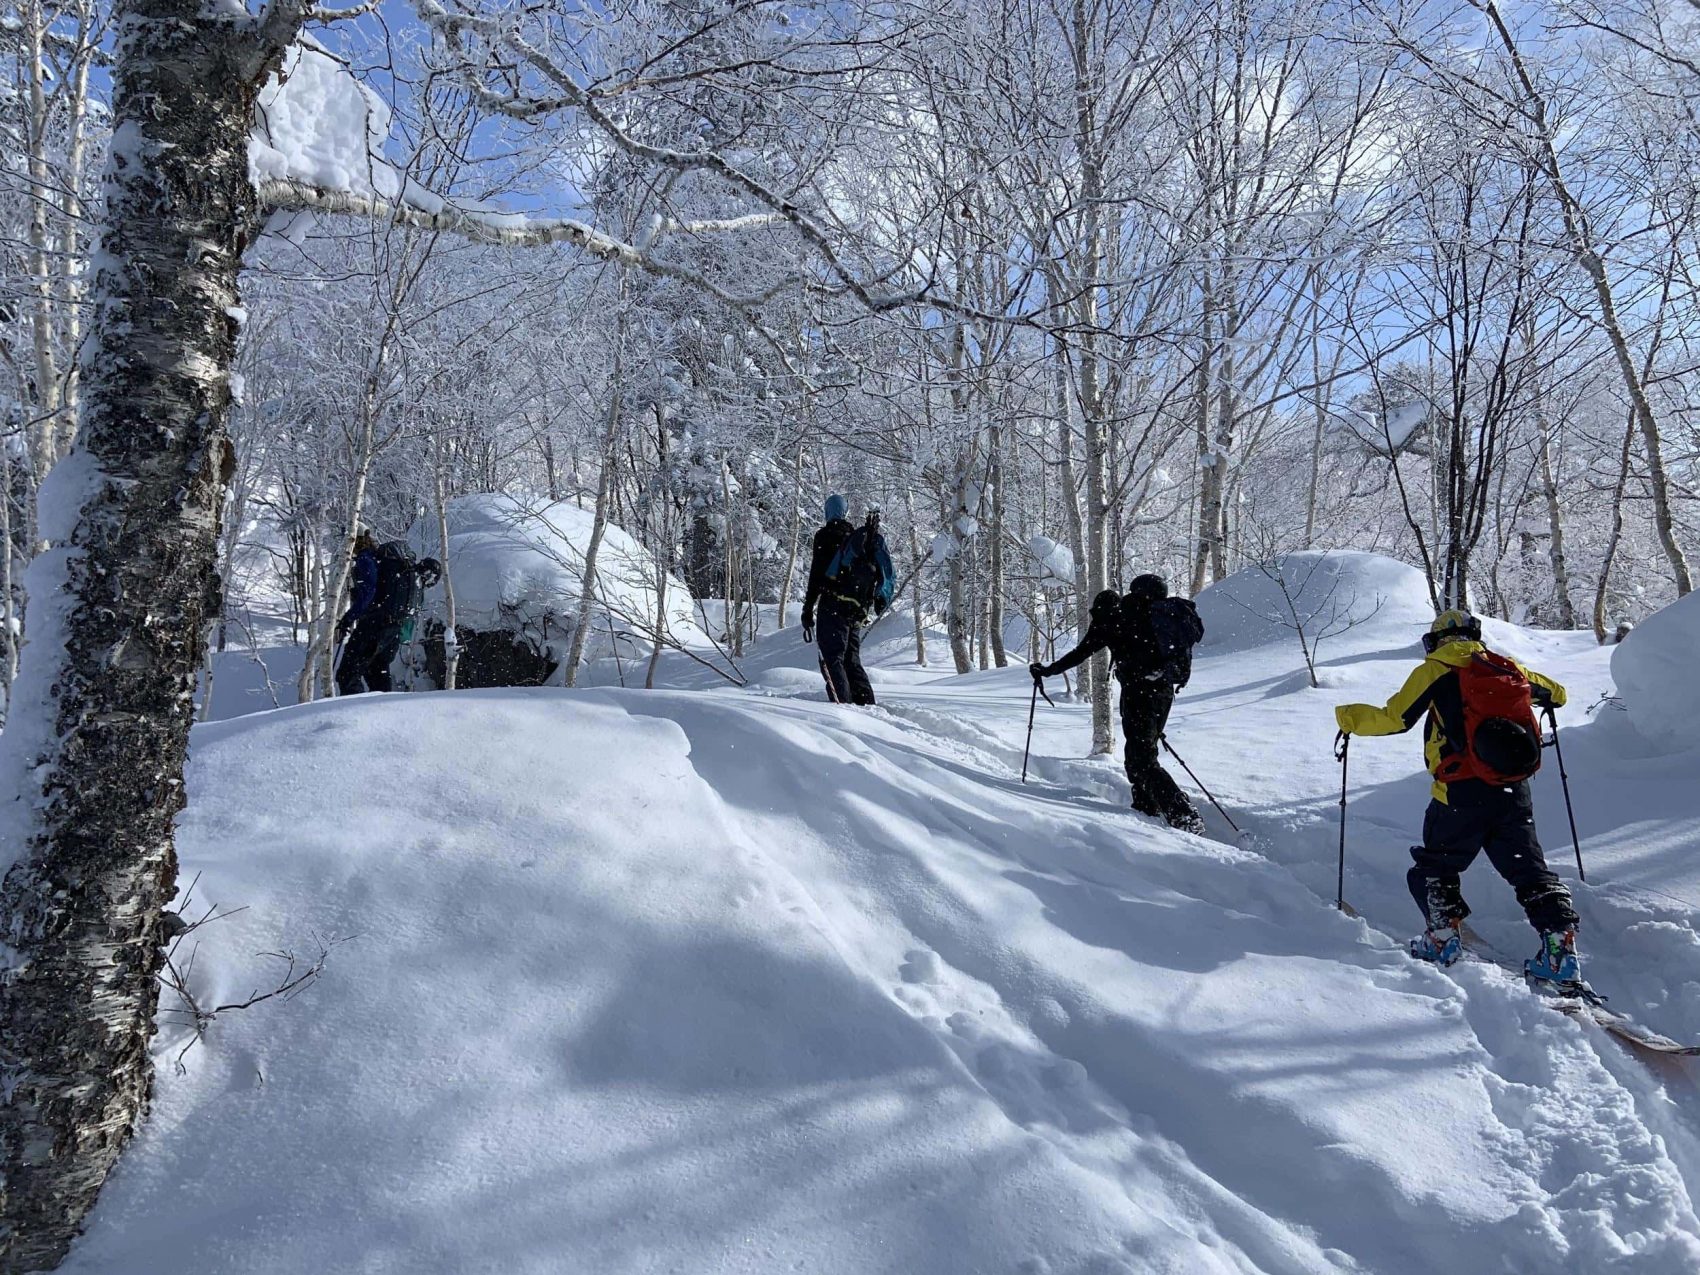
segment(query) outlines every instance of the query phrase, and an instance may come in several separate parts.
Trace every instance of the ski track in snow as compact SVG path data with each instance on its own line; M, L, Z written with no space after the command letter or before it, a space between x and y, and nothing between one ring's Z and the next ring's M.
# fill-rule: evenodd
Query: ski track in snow
M228 1017L173 1071L181 1033L163 1030L158 1105L65 1270L79 1272L526 1271L1123 1272L1696 1271L1700 1233L1687 1186L1700 1172L1693 1061L1649 1062L1538 1002L1496 966L1430 969L1403 954L1417 917L1402 876L1426 792L1415 735L1354 745L1347 893L1362 921L1332 911L1339 774L1328 753L1335 701L1386 698L1417 657L1371 625L1323 650L1321 691L1309 688L1293 648L1204 649L1170 730L1175 743L1252 836L1257 852L1173 832L1128 812L1118 759L1077 759L1090 733L1084 705L1039 706L1028 785L1019 782L1029 680L1017 669L952 677L876 668L882 707L855 713L826 706L795 630L769 639L750 691L471 692L334 702L200 727L180 845L199 896L252 910L207 928L196 976L210 996L245 991L269 976L253 952L346 933L323 982L290 1003ZM1699 867L1672 874L1693 853L1691 757L1638 758L1623 721L1562 717L1592 883L1578 888L1588 975L1624 1011L1685 1040L1700 1034ZM1604 655L1577 636L1503 634L1509 652L1566 681L1579 707L1610 685ZM1510 952L1533 943L1507 888L1483 863L1464 878L1476 929ZM1542 833L1561 873L1569 853L1555 773L1536 778Z

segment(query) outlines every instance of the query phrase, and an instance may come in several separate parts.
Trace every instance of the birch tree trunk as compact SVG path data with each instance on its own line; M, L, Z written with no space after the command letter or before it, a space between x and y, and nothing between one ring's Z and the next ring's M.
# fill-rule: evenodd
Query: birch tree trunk
M444 635L444 691L457 690L459 653L456 600L451 565L449 525L448 521L444 448L440 436L435 446L434 490L439 537L441 574L440 581L443 587L445 606Z
M591 536L586 548L580 587L580 597L564 673L564 686L575 687L591 623L596 587L596 573L599 550L605 533L621 423L626 325L625 297L626 289L622 280L610 390L610 400L601 457L601 469L594 507Z
M1552 455L1550 424L1543 413L1536 412L1536 425L1539 436L1540 477L1550 535L1549 556L1554 579L1557 621L1561 628L1569 630L1577 627L1575 608L1570 595L1570 582L1564 535L1564 526Z
M27 79L26 138L30 207L28 264L32 282L31 330L35 365L36 419L28 431L29 460L37 483L43 481L57 459L55 445L61 408L60 379L55 342L55 315L53 247L49 216L56 203L47 152L50 123L46 92L47 72L43 52L48 20L38 0L25 6L22 35L24 72Z
M989 477L992 499L992 525L989 546L988 623L992 654L996 667L1007 668L1008 658L1004 643L1005 603L1004 517L1005 507L1003 488L1002 429L994 424L991 431Z
M50 1269L59 1262L149 1100L149 1050L167 907L177 888L172 822L180 808L195 677L215 599L214 564L236 323L226 313L238 300L238 270L255 216L246 145L255 90L300 24L300 8L279 5L261 22L191 0L128 0L118 8L113 106L117 144L106 175L106 215L80 441L52 478L42 530L56 545L31 568L32 630L0 756L8 791L20 795L5 823L7 871L0 889L0 931L7 935L0 1008L0 1273Z
M4 701L0 708L0 727L10 715L12 692L18 669L18 627L16 623L13 530L11 511L12 468L9 450L0 445L0 694Z
M1608 608L1610 581L1621 539L1624 522L1623 504L1629 480L1637 428L1632 412L1626 426L1619 467L1611 501L1612 517L1611 528L1603 553L1592 609L1592 622L1597 642L1603 645L1607 640Z
M786 626L789 600L792 592L801 543L802 529L803 443L799 441L793 457L793 490L792 494L793 514L786 565L780 584L777 620L777 627L782 629Z
M922 608L921 566L922 562L920 538L915 516L912 492L906 487L904 491L904 503L908 529L908 536L912 566L910 580L913 626L916 649L916 664L920 667L927 667L925 631Z

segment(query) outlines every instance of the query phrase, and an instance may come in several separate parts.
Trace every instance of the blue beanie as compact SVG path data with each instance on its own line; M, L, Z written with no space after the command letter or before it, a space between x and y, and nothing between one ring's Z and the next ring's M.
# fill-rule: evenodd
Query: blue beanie
M828 497L825 503L825 516L828 521L845 518L847 511L847 503L843 495L833 494Z

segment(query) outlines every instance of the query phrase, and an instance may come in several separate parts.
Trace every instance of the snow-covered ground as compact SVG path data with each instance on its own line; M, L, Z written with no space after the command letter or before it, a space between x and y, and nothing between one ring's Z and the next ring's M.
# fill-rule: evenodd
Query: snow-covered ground
M497 691L357 697L198 727L180 847L198 898L249 909L203 929L193 978L206 1001L238 999L276 976L271 952L340 937L323 980L299 997L223 1017L175 1071L181 1031L162 1030L157 1105L66 1270L107 1275L232 1272L1051 1272L1691 1272L1700 1267L1700 1231L1687 1184L1700 1181L1694 1062L1653 1064L1537 1002L1494 966L1429 969L1402 954L1417 917L1402 878L1427 791L1415 735L1354 745L1346 891L1362 920L1333 911L1340 773L1330 754L1333 703L1387 697L1418 657L1410 576L1372 559L1349 566L1347 594L1382 601L1320 647L1317 690L1258 580L1200 599L1212 631L1170 730L1174 743L1252 835L1254 850L1179 834L1128 813L1117 764L1080 758L1089 737L1084 705L1039 706L1030 783L1018 782L1030 683L1020 668L955 677L912 667L912 635L901 617L876 632L878 710L833 709L795 628L762 638L741 691L668 654L672 690ZM1589 878L1578 890L1588 976L1622 1008L1670 1034L1700 1040L1700 852L1694 751L1659 752L1609 703L1609 656L1585 637L1492 627L1495 644L1570 685L1561 721ZM1483 863L1464 878L1479 932L1510 952L1533 948L1509 891ZM1576 876L1555 767L1535 779L1544 840L1566 879Z

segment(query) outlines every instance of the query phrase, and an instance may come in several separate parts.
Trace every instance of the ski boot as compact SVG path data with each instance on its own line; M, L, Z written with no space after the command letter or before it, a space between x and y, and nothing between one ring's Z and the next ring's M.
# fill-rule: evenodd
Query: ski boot
M1582 981L1579 963L1575 948L1575 930L1547 931L1541 933L1541 950L1537 955L1525 962L1525 973L1532 986L1538 982L1555 985L1581 988L1585 986Z
M1450 966L1462 956L1462 940L1457 924L1450 923L1430 928L1410 941L1410 952L1413 957L1442 966Z
M1167 822L1176 829L1201 836L1206 835L1206 826L1201 816L1195 809L1171 811L1165 817Z

